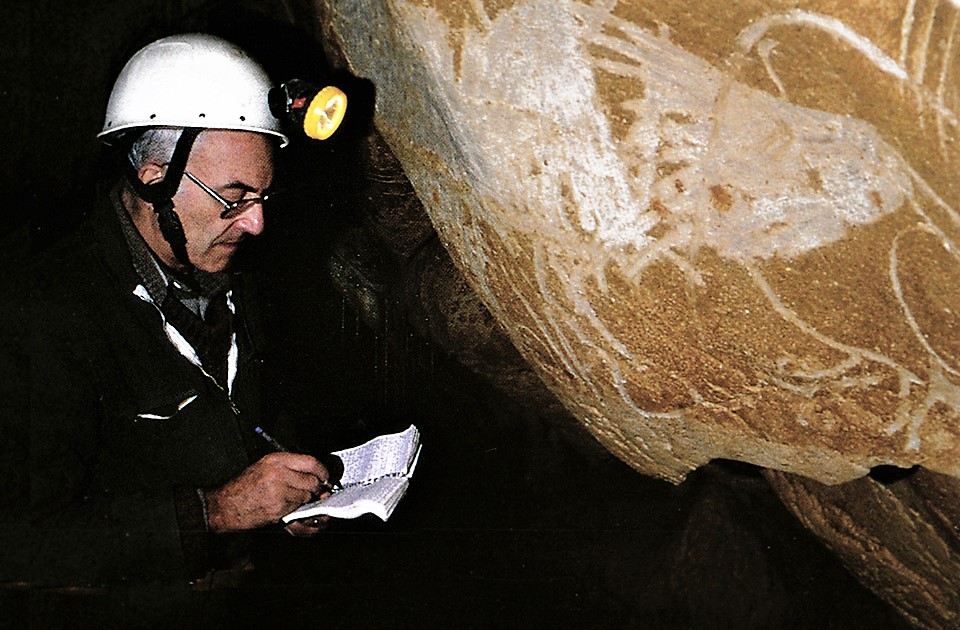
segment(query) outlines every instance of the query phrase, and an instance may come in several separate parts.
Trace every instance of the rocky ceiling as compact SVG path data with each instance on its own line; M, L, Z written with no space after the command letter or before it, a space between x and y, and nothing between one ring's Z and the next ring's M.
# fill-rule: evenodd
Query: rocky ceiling
M746 2L502 0L320 0L300 8L340 67L370 82L376 92L365 234L345 238L333 273L375 321L378 301L356 289L369 285L354 239L372 238L392 253L408 313L435 340L507 391L561 423L585 428L603 446L642 473L680 482L688 472L717 457L759 464L786 504L871 587L919 627L955 625L960 607L960 217L960 185L957 180L960 97L960 6L948 1L751 0Z

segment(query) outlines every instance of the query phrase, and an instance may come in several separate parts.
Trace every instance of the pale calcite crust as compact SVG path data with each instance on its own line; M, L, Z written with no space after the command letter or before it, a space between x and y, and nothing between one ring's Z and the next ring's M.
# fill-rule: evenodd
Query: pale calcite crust
M518 348L564 405L610 450L640 471L676 481L712 457L742 460L832 483L853 479L877 464L918 465L960 477L960 186L957 182L960 91L960 9L956 3L882 0L869 2L801 1L706 2L527 0L508 1L374 0L347 2L321 1L352 71L377 85L377 125L402 163L452 258Z

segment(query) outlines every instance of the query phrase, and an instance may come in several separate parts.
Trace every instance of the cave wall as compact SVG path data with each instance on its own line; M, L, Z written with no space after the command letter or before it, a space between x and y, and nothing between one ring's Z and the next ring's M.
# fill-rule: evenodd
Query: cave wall
M432 264L415 263L414 300L431 336L505 390L537 391L506 370L511 352L488 352L502 330L566 409L610 451L641 472L677 482L712 457L736 459L767 467L764 476L787 507L866 585L917 627L951 627L957 620L958 525L958 291L956 145L958 5L950 2L748 2L714 11L701 3L592 2L316 2L321 31L341 65L376 84L376 129L389 146L370 151L398 164L385 169L412 184L451 259L435 250ZM461 273L485 308L465 296L450 264ZM555 422L564 415L539 405Z
M880 480L866 477L842 484L827 486L799 476L772 470L765 471L765 476L782 500L806 528L815 533L834 554L851 569L862 583L890 603L913 627L934 629L955 627L960 619L960 520L960 486L955 478L919 469L910 474Z
M321 22L343 65L376 84L376 126L396 154L454 263L550 390L605 447L643 473L675 481L712 458L736 459L833 483L858 478L877 465L922 466L950 475L960 475L960 231L957 134L959 9L954 2L835 2L823 0L703 4L690 2L369 0L346 2L316 1Z

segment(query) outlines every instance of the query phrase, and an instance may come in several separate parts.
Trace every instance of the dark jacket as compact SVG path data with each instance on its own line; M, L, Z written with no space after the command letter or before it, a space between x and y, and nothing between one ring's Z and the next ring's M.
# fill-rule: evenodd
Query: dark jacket
M241 536L214 536L205 532L199 488L217 488L268 451L252 430L261 421L259 396L261 337L250 284L242 281L234 292L239 363L232 398L174 348L164 332L159 309L133 294L139 283L114 209L105 199L81 232L46 253L19 277L4 302L7 364L14 371L13 404L8 406L6 449L16 454L9 466L14 482L27 542L5 569L30 567L26 579L35 584L107 584L194 579L243 555Z

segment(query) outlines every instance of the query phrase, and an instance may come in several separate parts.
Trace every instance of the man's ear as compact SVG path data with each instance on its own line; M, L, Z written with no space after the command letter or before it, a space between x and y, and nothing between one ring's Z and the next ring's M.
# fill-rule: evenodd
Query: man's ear
M156 183L164 179L165 174L165 167L154 163L145 163L137 172L138 179L144 184L148 185Z

